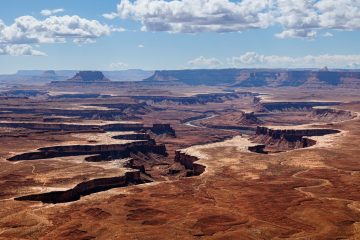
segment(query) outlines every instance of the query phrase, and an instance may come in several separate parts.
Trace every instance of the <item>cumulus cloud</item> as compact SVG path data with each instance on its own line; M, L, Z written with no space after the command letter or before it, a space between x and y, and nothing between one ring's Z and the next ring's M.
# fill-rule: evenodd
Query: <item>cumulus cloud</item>
M276 36L280 37L314 37L317 30L322 29L351 30L360 29L360 1L348 0L306 0L301 1L295 0L276 0L275 2L274 9L276 9L275 18L277 23L279 23L284 29L284 31Z
M114 31L121 31L105 24L102 24L96 20L91 20L77 16L78 15L70 16L66 15L64 16L51 16L41 20L35 18L31 16L23 16L16 18L11 25L6 25L0 19L0 46L3 50L7 47L20 49L24 46L42 43L61 43L65 42L69 39L78 44L93 43L97 38L108 35ZM8 53L12 51L3 51L3 53ZM25 51L23 52L27 53L29 52Z
M117 7L117 15L121 18L125 19L130 18L141 22L143 26L141 30L148 31L188 32L189 33L209 31L220 32L239 31L251 28L266 28L271 21L269 12L265 10L269 8L270 0L244 0L240 2L235 2L228 0L192 0L170 1L160 0L156 1L150 0L138 0L132 2L128 0L122 0ZM108 16L112 17L116 15L112 13Z
M256 28L267 28L270 26L279 26L283 28L282 32L275 35L280 38L314 38L320 29L337 30L355 30L360 29L360 0L241 0L236 2L229 0L139 0L132 1L128 0L122 0L117 6L117 13L112 13L104 14L104 17L111 19L118 17L125 19L130 19L141 22L143 31L164 31L176 33L221 32L233 32Z
M49 10L51 9L45 9L40 12L41 14L41 15L45 16L49 16L59 13L66 11L62 8L57 8L59 9L55 9Z
M115 70L124 69L128 68L129 65L127 63L121 62L114 62L116 63L111 63L110 66L110 68Z
M230 66L237 67L262 67L295 68L301 68L305 67L312 68L320 68L326 66L333 68L347 68L355 66L360 65L360 55L329 55L329 54L313 56L314 55L309 55L300 57L296 57L273 55L264 55L253 52L248 52L240 56L229 58L227 62Z
M201 56L192 60L188 61L188 63L190 66L198 68L199 67L207 68L216 67L220 66L222 63L221 61L215 58L206 58L203 56Z
M21 55L28 56L46 56L46 54L40 51L36 50L34 50L32 46L25 44L20 44L16 45L0 46L0 55L23 56Z

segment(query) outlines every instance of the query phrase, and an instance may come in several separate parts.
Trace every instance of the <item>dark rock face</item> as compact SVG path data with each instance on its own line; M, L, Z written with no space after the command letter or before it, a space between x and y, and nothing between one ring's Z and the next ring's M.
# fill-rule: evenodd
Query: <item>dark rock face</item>
M110 80L105 77L102 72L98 71L80 71L80 72L76 74L73 78L69 79L68 80L68 81L79 82L109 82Z
M260 144L262 145L257 145L248 147L248 150L252 152L264 154L268 154L267 153L265 150L266 146L265 144Z
M150 128L150 131L154 133L159 135L162 134L167 134L171 136L176 137L176 135L175 131L171 126L170 124L154 124L152 128Z
M94 193L114 188L123 187L133 184L140 184L144 182L141 179L139 171L134 171L132 172L128 172L123 176L116 177L95 179L87 181L80 183L73 188L65 191L57 191L40 194L29 195L16 198L14 200L23 201L40 201L44 203L54 203L52 204L69 202L79 200L81 196L85 196Z
M124 144L96 145L79 145L59 146L40 148L38 151L25 153L14 156L8 159L10 161L35 160L44 159L50 159L55 157L76 156L94 154L96 157L87 157L86 160L89 161L101 161L110 160L118 158L123 158L130 157L131 154L139 152L146 153L153 153L163 155L167 155L166 148L164 145L157 145L153 139L141 141Z

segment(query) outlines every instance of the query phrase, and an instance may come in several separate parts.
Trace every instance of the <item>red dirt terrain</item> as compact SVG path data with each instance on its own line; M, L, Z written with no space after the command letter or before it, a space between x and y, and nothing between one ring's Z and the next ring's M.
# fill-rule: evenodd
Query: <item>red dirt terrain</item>
M360 122L360 95L356 89L333 88L318 90L298 88L254 88L189 86L177 83L160 83L156 84L142 83L115 84L107 81L91 83L84 89L70 81L65 84L52 84L41 87L21 87L17 90L5 89L0 93L0 239L360 239L360 152L359 148ZM70 93L68 84L75 84Z

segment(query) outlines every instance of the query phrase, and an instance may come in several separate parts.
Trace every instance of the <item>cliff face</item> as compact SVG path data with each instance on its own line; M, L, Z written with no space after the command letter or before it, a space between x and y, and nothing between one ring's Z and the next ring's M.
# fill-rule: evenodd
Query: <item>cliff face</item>
M261 112L265 112L270 111L270 112L285 111L312 111L314 106L331 106L338 105L338 103L336 102L271 102L269 103L258 103L257 106L257 111Z
M175 161L180 163L182 165L188 170L187 175L188 176L198 176L202 174L205 170L206 166L202 165L195 162L199 160L199 158L192 156L180 151L176 151L175 156Z
M310 112L310 117L312 117L318 120L323 121L332 122L343 121L352 119L357 116L350 111L343 110L329 109L313 109L311 113Z
M149 78L145 79L145 81L155 82L164 81L170 81L179 82L191 85L230 85L240 87L258 87L267 86L271 87L302 86L319 86L323 85L334 86L341 85L345 87L348 86L359 86L358 82L360 81L360 72L348 71L336 71L320 70L316 71L312 70L285 70L281 69L277 70L243 69L212 69L206 70L185 70L163 71L157 71Z
M25 153L14 156L8 159L10 161L33 160L44 159L48 159L56 157L74 156L87 155L95 155L95 157L91 156L86 158L87 161L104 161L119 158L123 158L130 157L131 154L139 152L146 153L154 153L162 155L167 155L166 148L164 145L157 145L154 140L151 139L146 141L140 141L123 144L82 145L58 146L42 148L41 147L38 151Z
M131 184L139 184L144 182L141 179L139 171L134 171L130 172L126 172L124 176L105 178L95 179L87 181L80 183L73 188L65 191L57 191L40 194L29 195L16 198L14 200L25 201L40 201L44 203L62 203L74 201L79 200L81 196L84 196L101 191L104 191L113 188L123 187L127 186Z
M313 140L305 137L314 136L321 136L329 134L339 133L339 130L329 129L298 129L294 130L280 129L272 129L265 127L257 127L256 134L252 139L254 141L266 145L267 148L275 149L280 151L283 150L288 150L302 148L306 148L317 143Z

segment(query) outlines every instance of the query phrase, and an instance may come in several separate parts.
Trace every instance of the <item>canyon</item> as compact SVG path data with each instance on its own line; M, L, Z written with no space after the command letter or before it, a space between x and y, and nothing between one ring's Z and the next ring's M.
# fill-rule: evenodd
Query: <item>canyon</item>
M72 72L66 79L57 79L61 73L48 70L42 77L54 78L53 82L40 86L8 86L0 91L0 239L287 239L358 239L360 222L359 155L360 113L359 75L358 71L332 70L232 69L156 71L153 76L137 82L116 82L106 73L95 71Z

